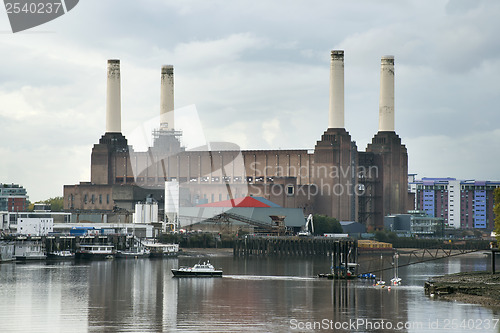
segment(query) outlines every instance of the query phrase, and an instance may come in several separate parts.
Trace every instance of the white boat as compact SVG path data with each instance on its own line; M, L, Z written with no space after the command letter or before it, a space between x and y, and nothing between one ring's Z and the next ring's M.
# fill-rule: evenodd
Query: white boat
M113 245L91 244L81 244L77 250L75 256L76 254L76 259L98 260L103 259L111 259L115 257L115 251Z
M61 251L57 251L49 252L47 255L47 259L50 260L70 260L75 258L75 253L72 252L68 250L63 250Z
M397 253L395 253L394 258L394 278L391 279L391 284L394 285L400 285L402 281L402 279L398 277L398 264L399 254Z
M127 250L120 250L116 252L116 257L118 258L131 259L148 258L150 255L150 250L143 247L135 247Z
M182 267L178 269L171 269L172 272L175 277L221 277L223 272L221 269L216 270L212 264L208 261L201 264L196 264L192 267Z
M381 277L376 281L375 285L377 286L381 286L383 288L385 287L385 283L386 283L383 279L383 257L381 254L380 258L381 270Z
M150 257L158 258L165 257L174 257L178 255L179 249L179 244L173 244L151 243L144 243L143 241L143 245L150 251Z

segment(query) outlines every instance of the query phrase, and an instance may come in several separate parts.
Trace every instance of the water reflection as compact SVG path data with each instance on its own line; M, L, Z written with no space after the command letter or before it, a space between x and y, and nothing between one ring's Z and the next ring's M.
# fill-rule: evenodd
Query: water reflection
M374 285L372 280L331 280L314 278L317 274L326 272L331 268L328 259L322 258L234 258L230 256L213 258L213 264L224 269L224 278L173 278L170 269L183 265L193 265L199 258L186 258L159 260L117 260L80 263L30 264L0 264L0 319L3 331L12 332L92 331L97 332L164 332L179 331L232 332L236 331L277 332L301 331L298 325L332 324L347 323L353 320L419 323L423 326L410 326L401 332L424 332L431 322L453 319L497 319L499 314L479 306L431 300L423 294L423 284L428 277L462 270L483 269L488 266L488 259L480 257L451 258L400 268L399 274L403 279L403 285L383 288ZM365 326L357 329L339 329L336 331L373 331ZM442 326L434 332L449 332ZM498 328L482 331L497 332ZM392 271L383 278L390 278Z
M0 308L2 328L2 332L46 331L47 327L75 327L75 332L86 331L87 307L86 303L88 296L87 290L81 285L85 270L71 264L63 263L47 265L43 262L30 264L17 264L13 263L0 265Z
M90 263L89 272L89 314L88 318L90 326L98 331L118 326L123 330L130 328L141 331L153 331L161 327L175 328L177 308L177 285L171 281L170 269L174 267L174 260L142 260L133 260L96 261Z

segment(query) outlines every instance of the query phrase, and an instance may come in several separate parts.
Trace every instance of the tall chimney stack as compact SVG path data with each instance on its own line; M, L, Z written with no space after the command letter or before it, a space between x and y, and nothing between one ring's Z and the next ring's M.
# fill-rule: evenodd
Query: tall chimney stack
M108 60L107 77L107 89L106 112L106 133L121 133L121 109L120 74L120 60Z
M379 131L388 131L395 132L394 98L394 56L385 56L381 58L381 74L380 89L379 112Z
M329 128L344 128L344 50L332 50L331 53L330 87L329 102Z
M160 108L160 127L163 129L174 130L174 84L173 65L163 65L161 71L161 85Z

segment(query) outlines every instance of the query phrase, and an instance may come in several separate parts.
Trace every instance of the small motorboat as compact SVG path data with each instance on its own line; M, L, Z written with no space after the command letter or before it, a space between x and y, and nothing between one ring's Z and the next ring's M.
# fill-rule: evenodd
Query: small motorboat
M394 263L393 263L395 268L394 271L394 278L391 279L391 284L394 285L400 285L402 281L402 279L398 276L399 262L398 264L399 255L397 252L394 256Z
M72 252L68 250L64 250L60 251L56 251L50 252L47 254L47 260L70 260L75 258L75 253Z
M376 280L377 276L371 273L364 273L360 275L358 275L358 278L363 279L369 279Z
M394 285L400 285L402 280L402 279L398 277L395 277L391 279L391 284Z
M178 269L173 269L171 270L175 278L176 277L221 277L223 272L221 269L215 269L213 265L208 261L201 264L200 263L196 264L192 267L182 267Z

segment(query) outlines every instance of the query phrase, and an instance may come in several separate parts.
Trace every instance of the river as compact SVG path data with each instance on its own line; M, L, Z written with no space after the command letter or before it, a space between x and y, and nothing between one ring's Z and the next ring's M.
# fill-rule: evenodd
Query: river
M155 260L151 259L53 263L43 262L23 264L5 263L0 265L0 332L256 332L311 332L316 331L375 332L456 332L465 331L500 332L499 313L481 306L435 300L424 295L423 284L430 276L471 270L485 270L489 268L489 259L477 254L438 260L399 268L399 275L403 280L403 284L389 289L374 286L372 281L360 280L331 280L315 278L315 274L328 272L330 265L328 258L234 258L230 255L215 255L209 258L215 266L224 269L224 278L173 278L170 270L179 266L192 265L208 257L181 256L176 259ZM390 280L392 272L386 272L384 278Z

